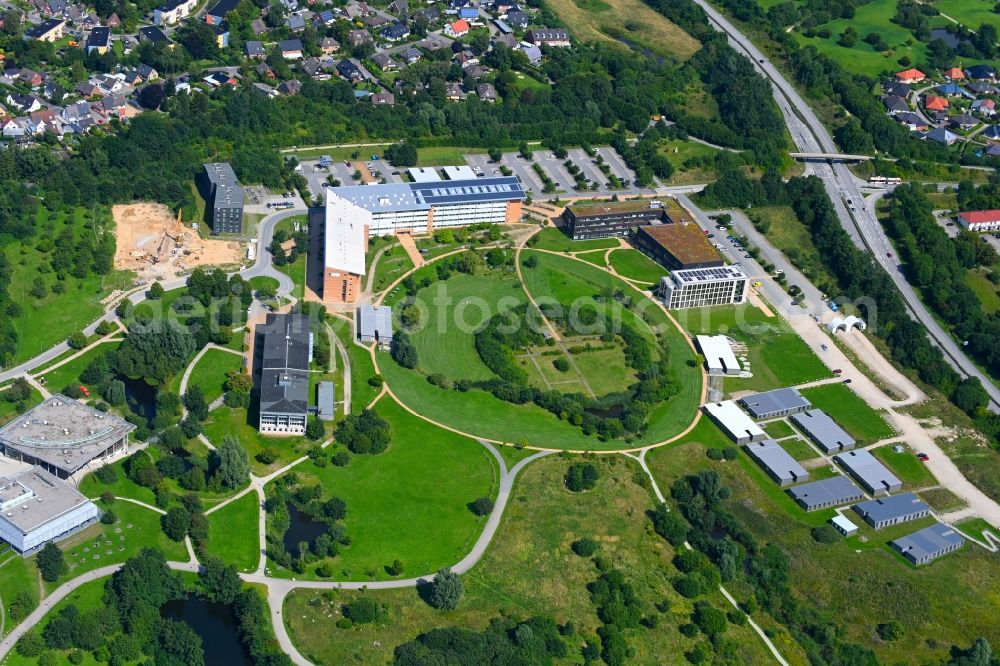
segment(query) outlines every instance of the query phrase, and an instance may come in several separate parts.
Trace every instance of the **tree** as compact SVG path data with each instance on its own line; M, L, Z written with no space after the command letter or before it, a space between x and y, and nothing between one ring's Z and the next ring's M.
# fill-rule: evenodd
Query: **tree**
M411 167L416 166L418 157L416 148L410 141L404 141L387 147L385 151L385 157L393 166L400 167Z
M157 642L159 648L156 654L156 663L180 666L204 666L204 652L202 639L191 626L184 622L169 619L161 620Z
M584 557L590 557L597 551L598 545L595 540L588 538L584 538L573 542L571 545L573 552L579 556Z
M309 440L317 441L322 440L326 433L324 423L318 418L314 417L309 419L305 431L305 435Z
M248 454L235 438L226 434L222 443L216 450L215 455L217 462L216 474L224 488L233 489L248 483L251 469Z
M570 465L564 478L564 482L567 488L574 492L580 492L594 488L599 475L596 465L589 463L574 463Z
M687 538L688 532L688 524L679 513L670 511L668 507L664 504L659 504L652 513L652 520L655 532L668 541L675 548L681 546Z
M440 610L454 610L458 606L464 591L464 586L459 576L448 568L442 568L437 573L432 582L428 601L431 606Z
M477 499L470 504L470 509L476 516L487 516L493 511L494 503L489 497L482 497Z
M118 407L126 404L126 396L125 385L123 381L116 379L108 383L104 393L104 397L110 405Z
M68 566L65 560L62 550L51 541L46 543L36 558L36 564L44 580L48 582L54 582L68 571Z
M159 281L154 281L151 285L147 292L147 297L153 300L158 300L162 298L165 293L164 289Z
M181 542L187 536L191 521L191 515L187 510L181 507L172 507L165 515L161 516L161 526L167 537L174 541Z
M182 399L184 405L188 411L188 416L196 421L201 422L207 418L209 409L203 390L198 384L193 386L189 386Z
M904 628L902 624L894 619L877 626L877 633L884 641L896 641L903 637L904 633Z
M206 593L211 600L219 603L229 605L233 603L242 590L242 582L236 570L233 566L225 564L220 558L210 557L204 562L204 566L199 573L199 578Z
M694 623L709 637L714 637L719 634L724 633L727 627L728 621L724 612L716 608L706 601L700 601L695 604L694 614L692 618Z
M499 148L493 147L488 150L488 154L491 161L495 163L501 161L503 153Z
M81 349L87 345L87 339L85 334L81 331L76 331L67 338L67 344L72 349Z
M138 99L140 103L144 108L154 110L159 109L165 98L165 92L163 86L158 83L150 83L142 88L139 92Z
M978 378L974 377L967 377L958 384L952 393L951 398L955 405L970 415L975 416L981 409L985 408L989 401L989 397Z
M397 558L387 568L387 572L392 576L398 576L402 574L404 570L404 566L402 561Z

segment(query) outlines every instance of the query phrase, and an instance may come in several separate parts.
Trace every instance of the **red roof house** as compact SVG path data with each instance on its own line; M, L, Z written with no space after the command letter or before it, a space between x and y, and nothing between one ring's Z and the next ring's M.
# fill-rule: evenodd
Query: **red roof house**
M460 19L446 26L444 31L448 36L457 37L463 36L469 32L470 28L466 19Z
M957 67L954 67L949 69L944 72L944 76L949 79L954 80L960 80L965 78L965 75L962 69Z
M924 105L926 109L936 111L943 111L949 109L949 104L948 100L942 97L933 95L925 98Z
M994 209L987 210L971 211L959 213L958 220L961 226L972 231L993 231L1000 228L1000 210Z
M911 83L923 81L926 77L924 73L917 69L910 69L896 73L896 79L901 82Z

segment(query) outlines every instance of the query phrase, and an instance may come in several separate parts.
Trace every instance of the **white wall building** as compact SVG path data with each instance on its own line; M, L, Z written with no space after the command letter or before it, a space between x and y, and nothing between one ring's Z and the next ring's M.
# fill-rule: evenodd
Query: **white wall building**
M41 548L46 542L60 540L97 521L101 514L101 510L72 487L38 466L12 477L0 477L0 539L10 544L14 550L23 556L29 555Z
M741 366L733 351L728 338L723 335L697 335L696 340L699 348L700 348L710 375L739 375L741 371Z
M672 270L669 275L661 278L658 290L658 296L663 299L667 308L674 309L744 303L748 287L748 278L739 267L732 265L716 267Z
M707 416L735 442L741 444L763 441L767 436L763 429L744 412L732 400L715 403L707 403L703 408Z

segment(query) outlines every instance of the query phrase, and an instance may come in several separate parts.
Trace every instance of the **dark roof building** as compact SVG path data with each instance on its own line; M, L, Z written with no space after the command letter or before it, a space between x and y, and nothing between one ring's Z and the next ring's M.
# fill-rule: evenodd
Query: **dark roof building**
M791 387L787 387L765 392L753 394L740 399L740 403L756 420L764 420L786 416L803 411L811 408L811 402L800 394L798 389Z
M843 466L866 490L874 495L892 493L902 488L902 481L891 472L866 449L862 448L845 452L834 456L834 460Z
M864 494L850 479L845 476L838 475L833 477L793 487L788 490L789 495L807 511L811 511L838 506L864 499Z
M582 204L572 204L565 209L562 215L563 226L568 235L575 240L616 236L625 236L634 228L660 222L666 220L666 213L660 202L647 200L639 201L604 201Z
M236 9L240 0L220 0L215 5L206 12L205 17L205 21L210 24L220 24L224 21L226 14Z
M111 46L111 29L107 27L95 27L88 36L86 43L86 52L89 53L96 51L102 54L106 52Z
M764 470L770 477L783 487L808 480L809 474L805 469L773 439L768 439L760 442L746 444L745 450Z
M965 539L950 526L938 523L896 540L891 541L890 544L893 548L914 565L919 565L928 563L940 556L959 549L964 545Z
M828 415L820 409L811 409L791 416L791 421L827 454L849 450L854 448L857 442Z
M930 507L911 492L857 503L853 508L868 524L877 529L925 517L930 514Z
M971 79L981 81L993 81L996 77L996 70L990 66L981 64L968 67L965 71L966 76Z
M258 367L260 403L259 416L259 432L271 434L300 435L305 432L308 409L309 363L312 356L312 335L309 316L300 314L268 314L266 321L256 332L255 356L259 358Z
M385 40L393 41L397 41L405 38L409 36L410 32L407 26L404 22L400 21L386 27L382 29L380 33Z
M391 342L393 336L392 315L391 306L374 306L370 304L364 304L356 310L357 319L356 324L359 340L366 343L377 342L381 344L387 344Z
M138 31L140 41L147 41L155 43L173 43L159 27L153 26L140 27Z
M213 234L226 233L241 233L244 196L244 192L238 181L237 176L228 162L204 164L199 184L207 203L206 212Z

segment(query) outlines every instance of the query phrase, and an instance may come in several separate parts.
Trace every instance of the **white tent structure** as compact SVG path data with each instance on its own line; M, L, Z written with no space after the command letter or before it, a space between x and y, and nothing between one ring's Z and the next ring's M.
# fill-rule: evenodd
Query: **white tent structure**
M844 318L835 317L826 324L828 331L832 334L842 331L846 332L852 329L857 329L862 331L866 330L867 326L865 322L860 318L853 315L850 315Z

